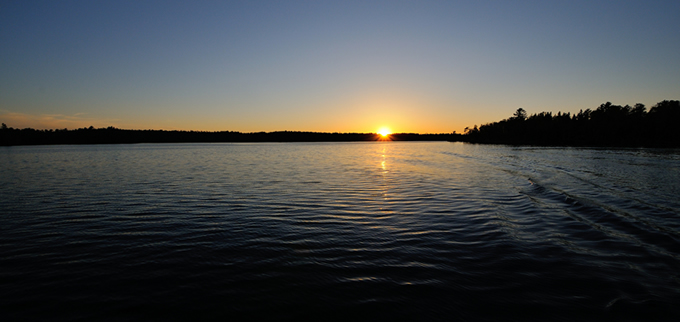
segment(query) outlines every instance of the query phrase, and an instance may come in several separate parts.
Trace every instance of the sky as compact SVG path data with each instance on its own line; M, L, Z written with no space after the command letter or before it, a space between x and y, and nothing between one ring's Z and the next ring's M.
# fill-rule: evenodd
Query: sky
M365 1L176 1L168 0L62 1L0 0L0 121L11 127L44 129L116 126L125 129L151 129L256 132L263 131L374 132L383 127L402 133L448 133L510 117L520 107L532 114L544 111L573 113L608 102L620 105L642 103L649 108L662 100L680 99L680 1L577 1Z

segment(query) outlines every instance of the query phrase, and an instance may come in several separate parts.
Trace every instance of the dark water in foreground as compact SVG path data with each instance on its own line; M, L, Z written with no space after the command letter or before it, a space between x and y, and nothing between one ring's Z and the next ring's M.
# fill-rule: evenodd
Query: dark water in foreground
M396 143L214 144L4 147L0 151L0 320L144 320L262 318L277 320L317 319L410 320L672 320L680 315L680 150L614 150L480 146L457 143Z

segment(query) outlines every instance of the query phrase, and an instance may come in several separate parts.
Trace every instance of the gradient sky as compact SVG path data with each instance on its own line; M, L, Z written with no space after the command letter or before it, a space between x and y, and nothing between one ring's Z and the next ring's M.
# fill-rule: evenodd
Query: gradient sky
M649 107L662 100L680 98L680 0L663 1L307 1L39 1L0 1L0 121L14 128L68 128L112 126L129 129L225 130L246 132L286 130L333 132L374 132L384 125L396 132L443 133L510 117L520 106L530 114L545 111L577 112L581 109L594 108L607 101L620 105L642 103Z

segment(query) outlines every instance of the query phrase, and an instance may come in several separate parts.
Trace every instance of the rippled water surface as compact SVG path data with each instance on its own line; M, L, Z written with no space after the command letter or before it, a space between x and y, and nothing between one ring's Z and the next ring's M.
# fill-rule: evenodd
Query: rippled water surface
M680 316L680 150L546 148L416 142L352 143L167 144L0 147L0 320L144 320L262 318L277 320L317 319L372 320L673 320Z

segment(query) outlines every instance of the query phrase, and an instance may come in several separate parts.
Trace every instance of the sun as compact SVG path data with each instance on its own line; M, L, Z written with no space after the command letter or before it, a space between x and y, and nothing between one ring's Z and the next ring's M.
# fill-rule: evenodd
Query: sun
M387 137L388 136L392 133L389 128L384 127L380 129L376 132L379 134L383 137Z

